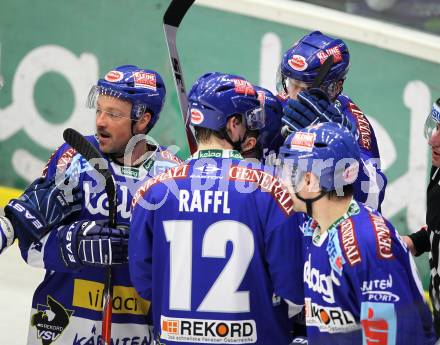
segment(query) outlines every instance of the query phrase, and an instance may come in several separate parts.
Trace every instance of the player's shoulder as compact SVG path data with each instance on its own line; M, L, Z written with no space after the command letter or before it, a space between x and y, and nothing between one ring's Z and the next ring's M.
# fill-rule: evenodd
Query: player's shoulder
M170 168L174 167L183 163L183 161L171 150L165 146L155 145L155 151L153 159L148 158L144 164L143 164L148 172L148 177L155 176L160 174L164 172Z
M393 239L396 235L395 230L391 224L377 211L359 202L359 213L348 219L346 223L341 224L340 229L340 235L343 249L349 253L352 246L356 246L359 252L360 258L379 260L384 260L393 258Z
M277 207L285 216L289 216L294 213L293 206L293 200L287 188L274 173L274 167L266 166L262 164L251 166L247 166L244 164L231 165L228 174L229 181L235 182L235 186L248 183L254 184L255 189L251 195L252 197L256 198L257 205L258 204L276 203Z
M55 173L55 170L62 171L66 171L73 161L74 157L78 155L77 151L68 144L64 143L58 147L52 154L44 167L42 175L45 177L51 174ZM88 141L99 150L99 145L94 135L90 135L85 137L87 141Z
M183 163L183 160L178 157L171 149L170 147L159 145L158 148L158 159L162 161L172 163L175 165L179 165Z
M136 192L132 200L132 209L138 202L139 204L140 199L145 199L149 196L154 197L155 194L167 195L171 189L172 193L177 191L178 187L176 181L181 180L187 179L189 176L190 166L189 162L183 162L180 164L172 167L161 173L147 179L141 185Z
M357 104L347 95L343 94L340 94L337 99L335 104L351 121L356 127L359 135L359 139L358 140L360 148L362 148L369 151L373 149L375 140L375 136L374 131L370 122L367 117Z

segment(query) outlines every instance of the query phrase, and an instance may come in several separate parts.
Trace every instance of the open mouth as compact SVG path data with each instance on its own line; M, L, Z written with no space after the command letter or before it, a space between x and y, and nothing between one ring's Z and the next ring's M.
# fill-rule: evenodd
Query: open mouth
M108 133L104 132L98 132L98 137L101 138L106 139L108 139L112 136Z

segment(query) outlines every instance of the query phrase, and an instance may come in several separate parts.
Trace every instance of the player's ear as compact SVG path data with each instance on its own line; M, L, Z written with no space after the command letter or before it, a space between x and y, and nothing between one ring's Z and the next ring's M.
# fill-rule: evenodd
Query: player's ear
M344 79L339 80L336 84L336 94L340 94L338 93L342 92L344 81Z
M242 152L245 152L251 150L255 147L257 143L257 139L256 138L251 136L247 136L247 137L243 144L242 145Z
M230 117L229 118L227 122L227 128L230 129L238 127L242 122L242 116L238 114L235 115Z
M317 192L321 191L319 178L317 176L310 172L307 172L305 175L305 185L307 189L308 192Z
M145 112L143 116L137 121L135 126L136 132L137 133L145 133L146 131L146 129L151 119L151 113L149 112Z

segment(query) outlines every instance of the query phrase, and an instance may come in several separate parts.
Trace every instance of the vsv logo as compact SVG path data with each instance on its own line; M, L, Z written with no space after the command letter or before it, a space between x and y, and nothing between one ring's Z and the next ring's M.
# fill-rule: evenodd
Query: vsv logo
M65 309L63 305L50 296L48 294L47 299L47 305L38 305L38 312L31 316L31 326L36 327L37 331L37 338L41 340L42 345L48 345L57 340L68 325L70 318L74 311Z

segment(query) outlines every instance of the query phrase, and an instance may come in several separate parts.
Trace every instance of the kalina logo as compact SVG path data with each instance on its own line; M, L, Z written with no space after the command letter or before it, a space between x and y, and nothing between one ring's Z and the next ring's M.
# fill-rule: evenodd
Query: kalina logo
M202 112L201 111L197 109L191 108L191 120L192 124L197 125L203 122L204 118L204 116Z
M133 75L135 86L140 87L147 88L152 90L155 91L157 90L156 79L156 75L151 73L139 72L135 72Z
M291 59L288 60L288 62L289 66L298 71L303 71L307 69L308 67L308 65L305 58L303 56L299 55L293 55Z
M252 85L252 84L245 80L241 79L232 79L233 82L235 86L235 92L239 94L251 95L255 95L255 91Z
M122 72L113 70L107 73L104 79L107 81L112 82L117 82L123 79L124 74Z
M317 53L317 57L319 58L321 64L323 64L330 55L333 55L334 59L333 63L336 64L342 61L342 54L340 49L339 46L336 46L329 48L324 51L321 51Z
M69 324L69 320L74 311L68 310L63 307L64 306L49 295L47 297L47 305L38 305L37 307L38 311L31 317L31 325L37 328L37 338L41 340L43 345L48 345L57 340Z
M316 135L315 133L310 133L296 132L292 138L290 145L291 145L291 149L294 149L300 151L304 151L311 152L313 149L315 141Z

